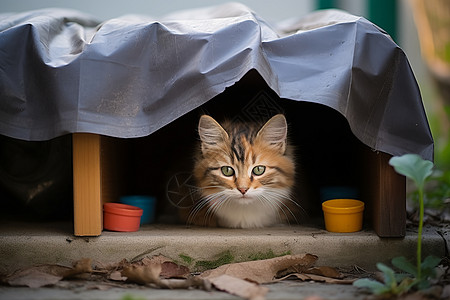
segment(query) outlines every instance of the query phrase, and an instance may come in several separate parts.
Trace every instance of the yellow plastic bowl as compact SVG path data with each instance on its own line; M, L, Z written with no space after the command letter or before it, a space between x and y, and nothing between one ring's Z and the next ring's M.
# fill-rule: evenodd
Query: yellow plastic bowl
M353 232L360 231L362 228L363 215L364 207L364 202L358 200L350 199L332 199L322 203L322 208L324 213L325 225L326 230L332 232Z

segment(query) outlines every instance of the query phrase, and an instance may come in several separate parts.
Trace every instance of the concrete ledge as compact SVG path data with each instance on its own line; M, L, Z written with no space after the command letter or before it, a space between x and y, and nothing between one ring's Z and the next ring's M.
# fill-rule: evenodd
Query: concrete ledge
M123 259L131 259L159 253L182 262L180 255L192 257L191 268L198 261L214 261L227 251L235 261L244 261L265 253L272 253L279 255L288 252L292 254L309 253L319 256L318 265L323 265L343 267L356 265L367 270L374 270L377 262L389 263L391 258L402 255L414 261L415 257L417 234L409 230L404 238L379 238L372 230L346 234L330 233L322 229L298 226L268 228L252 230L213 228L189 228L177 226L155 225L143 226L138 232L124 233L104 231L100 237L73 237L69 224L28 224L0 224L0 271L8 272L35 264L59 264L70 265L73 261L86 257L90 258L99 263L116 263ZM444 238L437 233L438 228L426 227L424 231L423 244L423 256L431 254L441 257L445 255L445 243L449 241L448 235Z

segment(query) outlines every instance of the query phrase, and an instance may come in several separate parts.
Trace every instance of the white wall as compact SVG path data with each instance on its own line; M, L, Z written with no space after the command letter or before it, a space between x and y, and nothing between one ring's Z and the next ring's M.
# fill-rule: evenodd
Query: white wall
M134 0L122 1L100 0L74 0L70 1L56 0L0 0L0 12L16 12L51 7L61 7L77 9L90 14L104 20L120 16L125 14L136 13L159 17L163 15L177 10L216 5L226 3L231 1L219 0ZM310 0L281 0L283 1L240 0L239 2L248 6L268 21L279 21L291 17L304 15L314 9L314 1Z

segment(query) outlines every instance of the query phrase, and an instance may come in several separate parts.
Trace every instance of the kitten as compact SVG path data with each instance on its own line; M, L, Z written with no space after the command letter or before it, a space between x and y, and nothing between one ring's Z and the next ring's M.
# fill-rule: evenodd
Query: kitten
M201 145L194 167L194 178L200 194L200 198L195 204L190 214L189 223L200 225L215 225L234 228L250 228L270 226L281 222L295 219L295 213L298 205L291 199L291 195L295 179L295 165L291 148L287 143L287 123L284 115L278 114L273 117L261 127L250 123L224 123L223 127L210 116L204 115L199 120L198 129Z

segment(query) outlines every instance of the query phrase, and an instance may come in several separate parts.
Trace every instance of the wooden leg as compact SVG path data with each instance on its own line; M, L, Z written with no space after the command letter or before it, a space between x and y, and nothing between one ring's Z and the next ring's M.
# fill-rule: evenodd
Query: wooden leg
M101 136L96 134L82 133L75 133L73 136L73 163L74 215L74 234L78 236L99 236L102 231L102 212L101 189L101 175L100 156Z
M364 196L367 200L367 209L372 222L373 227L378 236L383 237L401 237L405 236L406 224L406 178L398 173L388 164L391 155L385 153L372 151L367 149L364 161L366 162L364 179L365 183L365 187Z
M73 173L74 205L74 234L78 236L97 236L101 235L103 222L103 214L102 205L106 202L118 202L120 194L123 194L126 180L122 176L126 176L126 148L123 140L89 133L75 133L73 136Z

